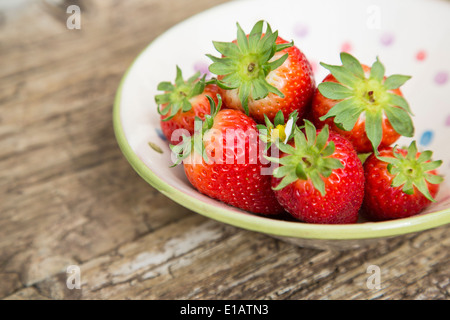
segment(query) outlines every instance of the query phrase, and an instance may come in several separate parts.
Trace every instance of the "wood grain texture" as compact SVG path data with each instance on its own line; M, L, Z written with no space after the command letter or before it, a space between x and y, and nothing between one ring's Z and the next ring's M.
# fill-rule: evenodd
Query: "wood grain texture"
M339 252L301 248L265 235L235 228L203 217L176 204L148 185L134 172L121 153L115 140L112 125L112 102L121 77L136 55L156 37L179 21L225 0L167 0L133 1L93 0L89 1L64 1L55 6L43 1L30 2L19 11L1 13L0 25L0 298L9 299L448 299L450 287L448 270L450 237L448 227L397 238L373 247ZM82 30L66 29L67 5L75 3L82 7ZM82 289L68 290L66 268L74 264L81 267ZM381 267L381 289L367 289L368 265Z

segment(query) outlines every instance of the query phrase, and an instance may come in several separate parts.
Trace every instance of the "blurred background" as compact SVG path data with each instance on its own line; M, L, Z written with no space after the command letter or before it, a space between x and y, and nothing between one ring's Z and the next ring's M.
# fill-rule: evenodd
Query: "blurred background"
M194 213L175 203L150 186L135 173L118 148L112 125L112 108L116 90L124 73L135 58L151 41L175 24L197 13L227 1L224 0L60 0L0 0L0 298L5 299L388 299L449 299L448 247L450 243L448 227L385 241L374 247L342 251L298 247L272 237L222 224ZM382 266L382 289L372 290L367 285L368 269L372 265ZM67 284L68 266L80 267L81 289L70 289ZM77 5L81 11L81 28L68 29L69 5Z

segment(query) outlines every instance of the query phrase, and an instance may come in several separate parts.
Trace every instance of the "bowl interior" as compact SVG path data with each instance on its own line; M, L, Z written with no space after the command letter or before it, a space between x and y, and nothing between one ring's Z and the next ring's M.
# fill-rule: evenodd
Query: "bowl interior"
M355 239L391 236L431 228L450 222L450 192L446 180L438 195L438 201L419 216L387 222L362 222L355 225L317 225L260 217L229 206L199 193L189 183L181 166L170 168L173 162L168 144L162 134L154 100L157 84L162 81L172 81L175 76L175 65L180 66L186 76L197 71L207 72L209 61L205 53L217 54L211 40L229 41L235 38L237 21L247 32L256 21L264 19L285 39L292 40L305 54L312 64L317 84L321 81L328 72L318 64L322 61L332 64L340 64L339 55L340 51L348 51L365 64L372 64L378 56L385 66L387 75L398 73L413 76L402 88L414 114L415 138L420 149L429 149L434 151L433 159L443 159L440 171L446 178L450 173L450 144L446 141L450 135L450 101L445 95L450 89L450 21L450 4L442 1L416 0L379 1L375 4L371 1L354 0L345 2L329 0L311 1L278 0L277 6L287 6L291 14L287 15L273 9L273 0L247 0L231 2L211 9L190 18L172 28L157 38L138 56L123 78L116 98L114 110L114 127L119 144L126 157L137 172L148 182L172 199L197 212L218 220L240 227L281 236L320 239ZM400 138L399 145L409 144L410 139ZM408 14L403 13L407 7Z

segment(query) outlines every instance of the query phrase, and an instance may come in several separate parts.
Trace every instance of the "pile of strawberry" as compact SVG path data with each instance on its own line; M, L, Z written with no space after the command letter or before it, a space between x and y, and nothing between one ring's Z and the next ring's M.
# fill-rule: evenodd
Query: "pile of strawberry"
M206 55L212 60L208 70L216 76L208 80L198 73L185 80L179 67L174 82L161 82L157 89L164 92L155 97L161 119L161 127L175 156L174 167L182 162L188 181L200 192L228 204L256 214L277 218L287 213L303 222L329 224L356 223L360 214L373 221L403 218L417 214L433 202L443 179L436 171L443 161L432 161L432 151L419 152L414 141L405 149L393 145L401 136L412 137L414 133L411 111L399 88L411 77L402 75L385 76L384 65L377 59L371 66L363 65L349 53L340 53L342 65L320 64L331 73L316 87L310 63L300 49L271 30L269 25L259 20L247 35L237 23L237 38L231 42L212 42L221 56Z

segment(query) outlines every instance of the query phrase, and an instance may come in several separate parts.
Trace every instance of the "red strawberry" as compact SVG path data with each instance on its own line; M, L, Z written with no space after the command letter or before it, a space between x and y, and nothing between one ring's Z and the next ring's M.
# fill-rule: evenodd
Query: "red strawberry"
M173 132L178 129L185 129L190 135L194 134L194 121L196 117L205 120L205 115L210 113L210 104L207 95L214 97L216 104L217 102L216 96L218 92L218 87L213 84L206 84L205 77L200 78L200 73L197 73L186 81L182 78L182 72L177 65L177 71L175 83L165 82L161 82L158 86L158 90L166 92L155 96L155 100L158 105L158 111L161 116L160 124L164 135L169 140L171 144L178 144L181 140L181 136L177 135L172 137Z
M389 147L381 150L378 157L373 154L366 159L364 166L366 183L365 188L365 195L362 210L367 217L372 220L387 220L407 217L418 214L426 207L433 202L443 178L437 175L437 171L435 169L441 165L442 161L431 161L432 151L418 152L415 141L410 144L407 150Z
M237 40L230 42L213 42L216 49L222 54L221 59L208 54L213 62L208 69L218 76L218 85L222 88L221 93L226 107L244 111L259 123L264 123L265 114L272 122L280 109L286 119L295 109L301 118L309 108L315 88L315 83L311 65L299 48L279 37L277 31L273 32L267 23L266 33L262 33L264 21L258 21L247 36L238 24Z
M282 152L279 159L271 156L270 160L279 163L280 167L276 168L273 173L272 185L279 203L295 218L307 222L325 224L336 224L355 223L358 218L358 212L362 204L364 192L364 179L363 166L350 142L340 135L329 130L326 125L318 134L313 124L305 120L305 134L297 129L294 135L294 139L288 144L279 143L279 147Z
M229 109L218 110L213 112L211 116L207 114L201 132L197 132L192 138L184 138L184 143L172 147L173 152L178 155L178 162L183 161L184 169L187 177L191 184L200 192L228 204L256 214L273 215L283 213L284 209L279 205L271 188L271 177L270 173L264 175L262 169L268 167L270 163L263 165L258 149L259 141L255 121L240 111ZM222 101L219 100L219 108Z
M407 102L403 97L399 87L405 83L411 77L400 75L384 76L385 71L384 67L378 60L370 67L360 64L358 60L349 54L344 52L340 55L343 66L336 66L320 63L331 72L318 87L313 99L310 117L313 123L319 128L325 124L329 125L332 130L336 131L351 141L358 153L367 153L388 146L397 141L400 136L412 137L414 132L413 124L410 116L411 111Z

